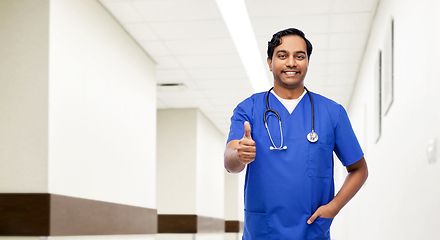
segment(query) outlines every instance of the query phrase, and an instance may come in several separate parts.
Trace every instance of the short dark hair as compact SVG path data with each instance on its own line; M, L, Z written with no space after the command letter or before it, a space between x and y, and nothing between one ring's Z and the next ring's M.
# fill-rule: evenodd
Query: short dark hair
M281 39L283 36L292 35L298 36L304 39L307 49L307 56L309 60L312 53L312 49L313 49L311 42L305 37L305 33L298 29L294 28L289 28L278 32L273 35L272 39L268 43L268 48L267 52L269 60L270 59L272 59L274 50L277 46L281 45Z

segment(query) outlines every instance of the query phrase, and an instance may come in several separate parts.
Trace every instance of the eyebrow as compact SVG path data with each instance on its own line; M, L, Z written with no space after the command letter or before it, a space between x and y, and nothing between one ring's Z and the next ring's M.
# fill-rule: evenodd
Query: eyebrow
M287 51L285 50L279 50L274 54L283 53L287 53ZM296 51L295 54L306 54L306 52L302 51Z

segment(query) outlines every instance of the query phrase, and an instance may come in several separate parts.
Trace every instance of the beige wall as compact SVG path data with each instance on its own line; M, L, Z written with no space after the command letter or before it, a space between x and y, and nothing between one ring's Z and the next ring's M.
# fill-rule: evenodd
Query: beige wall
M204 114L198 111L197 116L197 153L197 174L198 178L197 185L197 215L210 216L224 219L224 210L225 206L224 197L225 195L223 157L225 143L223 134L208 120Z
M158 110L157 145L157 208L159 214L191 214L220 219L224 219L224 172L223 167L224 135L197 109L164 109ZM197 234L189 236L188 234L158 234L156 239L208 239L212 240L219 239L224 240L224 233L214 233L210 234Z
M159 214L196 214L196 188L197 176L196 172L197 160L196 148L197 144L196 132L197 128L197 109L176 109L172 110L157 110L157 208Z
M246 170L244 170L238 174L234 174L228 173L225 169L225 220L235 220L244 221L244 185Z
M158 187L157 192L158 214L194 214L217 218L224 218L224 186L223 163L222 155L224 150L224 135L197 109L171 109L167 110L158 110L157 147L157 181Z
M0 112L0 160L1 164L0 171L0 192L48 192L48 87L49 65L48 61L49 55L49 0L25 0L21 1L9 0L1 0L0 5Z

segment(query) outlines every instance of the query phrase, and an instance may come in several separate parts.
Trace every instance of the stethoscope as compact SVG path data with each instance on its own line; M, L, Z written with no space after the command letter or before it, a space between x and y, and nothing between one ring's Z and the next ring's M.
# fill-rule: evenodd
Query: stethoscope
M283 134L281 122L281 119L278 113L274 110L269 108L269 94L272 89L273 91L273 87L267 92L266 97L266 103L267 109L264 113L264 121L272 146L270 146L270 150L283 150L287 149L287 146L283 146ZM274 143L269 130L267 123L267 114L269 113L273 113L278 119L280 129L281 137L281 142L280 147L276 147L275 143ZM307 136L308 141L312 143L317 142L318 140L318 136L316 132L314 130L314 107L313 100L310 93L306 87L304 87L309 97L311 102L312 118L312 127L311 131Z

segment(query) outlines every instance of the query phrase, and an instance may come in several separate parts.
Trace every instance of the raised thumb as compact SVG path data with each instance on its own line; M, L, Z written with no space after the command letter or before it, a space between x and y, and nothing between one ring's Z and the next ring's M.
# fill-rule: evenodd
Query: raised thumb
M247 122L244 122L244 125L245 133L244 137L251 139L252 139L251 134L251 127L249 123L250 122L245 121Z

